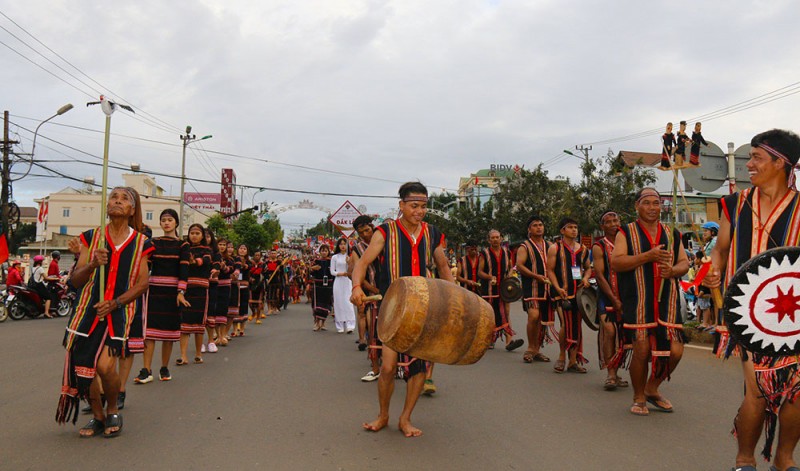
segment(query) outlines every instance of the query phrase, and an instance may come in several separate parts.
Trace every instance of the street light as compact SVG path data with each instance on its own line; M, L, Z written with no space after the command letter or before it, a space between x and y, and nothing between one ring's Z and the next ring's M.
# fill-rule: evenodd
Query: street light
M32 167L33 160L35 149L36 142L38 135L39 130L41 126L54 118L63 114L67 112L73 108L73 104L69 103L56 110L56 114L52 116L39 123L35 129L31 151L30 153L29 166L25 173L21 176L15 179L8 178L7 181L11 182L19 180L23 178L28 175Z
M186 178L185 174L186 152L186 148L190 143L212 138L212 135L207 135L200 138L196 138L196 135L191 134L192 126L186 125L186 135L180 135L180 139L183 141L182 152L182 160L181 183L180 195L179 218L180 227L178 231L179 235L183 234L184 220L184 198L185 182Z

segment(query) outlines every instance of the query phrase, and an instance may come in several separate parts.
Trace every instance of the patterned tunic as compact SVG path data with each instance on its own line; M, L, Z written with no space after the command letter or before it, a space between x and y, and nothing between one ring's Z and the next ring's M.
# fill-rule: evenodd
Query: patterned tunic
M239 283L239 311L233 322L242 322L246 321L249 313L249 306L250 292L249 285L250 271L252 266L249 257L236 257L236 267L240 270L241 276Z
M181 253L188 253L188 243L176 238L162 237L152 239L155 250L151 258L152 264L149 289L145 296L146 308L146 323L145 338L149 340L166 341L178 341L180 337L180 312L176 302L180 268Z
M497 279L495 285L486 279L484 285L484 297L492 306L495 317L495 329L492 341L502 336L510 338L516 333L511 329L508 316L508 304L501 299L499 294L501 282L507 277L511 266L511 259L509 250L505 247L500 247L499 253L494 251L490 248L484 249L481 253L481 258L484 262L485 272Z
M188 252L190 256L185 260L181 260L181 273L178 288L185 290L185 300L191 304L181 308L181 334L203 334L206 321L208 302L208 291L210 274L212 266L212 257L210 247L203 245L191 245Z
M474 282L479 282L478 271L480 255L473 260L466 255L460 260L461 272L461 277ZM481 287L477 286L474 287L470 286L465 286L465 288L477 294L480 294Z
M215 323L218 325L225 325L227 321L231 292L231 275L235 269L227 260L219 254L220 271L218 278L218 283L217 298L215 314Z
M731 224L731 243L726 273L726 279L730 280L738 268L754 256L769 249L782 246L800 246L800 196L793 190L788 191L765 220L759 217L761 208L759 188L751 188L722 198L722 213ZM800 370L797 356L769 356L745 351L742 356L743 360L752 356L757 384L760 391L767 399L767 416L765 422L766 439L762 454L765 458L770 459L777 421L777 414L782 404L786 401L794 402L800 399L800 386L792 386L800 377ZM733 349L732 344L727 350L729 354ZM722 335L727 338L727 328Z
M577 306L577 301L576 297L579 285L582 281L582 275L589 256L587 248L581 244L576 251L566 245L560 240L557 244L554 273L560 287L567 292L567 299L561 299L559 304L561 307L560 318L565 339L568 346L568 350L577 349L577 362L583 364L588 362L582 354L582 318ZM577 269L581 276L573 273L573 269Z
M320 269L311 271L313 286L313 300L312 307L314 318L326 320L332 309L333 299L333 280L330 274L330 259L316 259L311 266L317 265L321 267Z
M433 265L433 252L438 247L445 248L445 236L436 227L423 222L418 236L415 240L398 221L390 221L383 224L376 229L383 235L385 241L383 250L379 257L378 288L384 296L393 281L404 276L428 276L428 266ZM427 372L426 362L399 352L398 363L402 377L406 380L415 374Z

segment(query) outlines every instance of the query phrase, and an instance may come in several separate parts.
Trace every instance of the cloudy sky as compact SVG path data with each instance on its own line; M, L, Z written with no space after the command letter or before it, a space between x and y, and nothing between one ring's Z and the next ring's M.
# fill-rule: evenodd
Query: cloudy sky
M241 184L279 189L384 196L395 195L399 182L418 179L435 191L457 188L458 178L494 163L533 166L543 162L552 174L576 178L580 161L561 152L581 144L593 144L592 157L614 150L660 151L659 137L666 122L702 118L706 140L743 145L756 133L772 127L795 129L800 92L800 8L792 1L643 2L459 0L190 1L84 2L29 0L0 6L0 57L3 61L2 106L12 113L12 137L23 141L18 151L30 151L31 129L65 103L75 103L75 109L42 127L34 159L73 178L100 177L97 157L102 155L103 113L84 105L102 92L137 109L135 118L117 111L112 122L111 160L125 166L137 161L143 170L179 176L181 163L180 132L189 123L197 136L212 134L214 138L189 147L187 177L218 181L220 168L233 167ZM21 205L67 185L80 186L35 166L30 175L14 184L14 198ZM266 201L289 205L305 197L334 210L345 198L246 189L244 203ZM307 210L286 213L280 218L288 230L317 222L324 214ZM379 213L397 204L395 199L351 197L352 202ZM179 192L179 180L163 176L156 179L172 195ZM194 181L186 191L218 191L219 185ZM121 171L111 169L111 184L121 183Z

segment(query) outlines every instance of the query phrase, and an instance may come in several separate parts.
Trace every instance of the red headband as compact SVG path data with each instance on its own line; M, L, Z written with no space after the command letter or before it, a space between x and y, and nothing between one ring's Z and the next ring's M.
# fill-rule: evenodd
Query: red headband
M423 202L427 203L428 201L428 197L426 196L413 196L413 195L402 199L403 202L412 202L414 201L419 202Z
M798 164L793 164L788 157L783 154L775 149L766 144L762 143L755 147L761 148L771 155L782 160L783 162L791 168L789 175L788 184L789 188L793 188L795 183L795 174L794 170L798 167Z
M649 188L647 188L643 190L639 197L636 201L637 203L643 199L643 198L651 196L654 196L660 199L660 195L655 189Z

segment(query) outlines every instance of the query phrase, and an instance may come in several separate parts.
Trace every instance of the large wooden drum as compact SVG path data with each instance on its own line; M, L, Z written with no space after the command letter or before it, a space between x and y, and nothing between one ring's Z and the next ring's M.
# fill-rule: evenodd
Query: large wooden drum
M382 301L378 319L378 336L383 343L394 350L431 362L458 365L472 364L478 361L489 347L494 329L494 315L491 305L474 293L447 281L416 276L399 278L391 284Z

